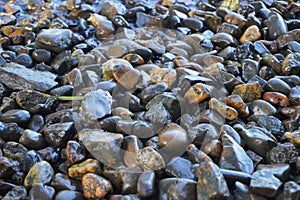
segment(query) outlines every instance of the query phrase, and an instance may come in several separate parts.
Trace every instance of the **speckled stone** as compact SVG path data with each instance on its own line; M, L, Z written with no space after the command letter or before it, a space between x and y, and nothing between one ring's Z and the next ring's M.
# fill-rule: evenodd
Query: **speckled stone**
M251 83L243 84L235 86L233 91L232 94L236 94L240 96L245 102L250 102L256 99L259 99L261 96L262 89L259 83L257 82L253 82L255 83Z
M25 178L24 182L24 186L28 188L31 188L34 184L39 183L46 184L50 183L51 180L54 175L54 171L52 167L48 162L44 161L39 161L41 162L36 163L30 170Z
M82 178L83 194L85 198L90 199L101 199L105 197L107 193L111 192L112 190L112 186L110 182L104 178L96 174L90 173L86 173Z
M86 173L90 173L101 174L102 170L99 161L98 161L94 159L88 159L78 164L75 164L68 168L68 175L72 178L77 179L81 179Z

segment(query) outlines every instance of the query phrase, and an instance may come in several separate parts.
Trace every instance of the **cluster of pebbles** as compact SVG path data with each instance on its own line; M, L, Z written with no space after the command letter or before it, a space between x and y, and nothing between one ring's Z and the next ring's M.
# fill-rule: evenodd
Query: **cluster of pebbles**
M248 0L94 0L17 0L8 2L0 0L0 195L3 200L27 199L60 200L101 199L119 200L158 199L202 200L251 199L295 200L300 198L300 77L300 2L293 0L270 0L256 1Z

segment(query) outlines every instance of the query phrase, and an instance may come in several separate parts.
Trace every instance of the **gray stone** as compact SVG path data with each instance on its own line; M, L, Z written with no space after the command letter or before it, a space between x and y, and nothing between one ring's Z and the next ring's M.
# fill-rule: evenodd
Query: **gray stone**
M46 200L52 200L55 194L55 191L53 187L48 186L41 184L43 183L37 183L39 184L35 184L31 189L29 193L29 196L31 200L37 200L41 199Z
M277 164L269 164L267 165L263 164L259 164L257 167L257 171L260 170L267 170L272 172L274 176L281 180L282 181L286 181L289 177L291 170L291 168L289 164L283 163L279 163Z
M0 82L5 84L8 87L14 90L18 90L27 89L36 90L44 92L49 90L58 85L58 84L55 80L56 76L53 74L49 72L39 71L31 69L26 68L25 66L14 63L6 63L0 69Z

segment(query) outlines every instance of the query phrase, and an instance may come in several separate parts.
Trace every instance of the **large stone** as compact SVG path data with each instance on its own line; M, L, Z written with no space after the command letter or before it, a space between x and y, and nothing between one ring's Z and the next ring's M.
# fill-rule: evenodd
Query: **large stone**
M59 84L55 81L56 77L55 75L49 72L45 71L40 71L27 68L25 66L14 63L6 63L0 69L0 82L4 84L8 87L14 90L18 90L27 89L36 90L44 92L49 90L58 85Z
M46 184L50 183L51 180L54 175L54 171L52 167L48 162L44 161L39 161L41 162L36 163L30 170L25 178L24 182L24 186L28 188L30 188L34 185L38 183Z
M123 139L123 135L114 133L106 132L100 129L82 129L78 134L79 141L83 143L83 144L90 153L98 160L105 165L112 167L121 165L122 161L121 156L121 144Z
M90 199L100 199L104 198L105 195L111 191L112 191L112 186L110 182L104 178L96 174L90 173L87 174L82 177L82 179L83 193L85 198Z
M241 146L230 136L226 134L224 134L222 138L223 145L223 149L219 163L220 168L235 170L244 172L250 174L252 173L254 169L252 160L250 158Z
M67 29L45 29L37 35L35 42L35 46L36 48L45 49L51 51L55 51L53 52L59 53L71 47L72 42L72 38L73 34L71 30Z

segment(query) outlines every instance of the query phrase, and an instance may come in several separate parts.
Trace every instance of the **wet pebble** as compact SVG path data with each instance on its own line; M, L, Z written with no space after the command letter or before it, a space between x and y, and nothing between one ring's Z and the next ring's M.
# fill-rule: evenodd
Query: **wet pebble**
M101 174L102 168L101 170L101 166L99 162L100 161L98 161L94 159L88 159L78 164L75 164L68 168L68 174L71 178L78 179L80 180L85 174L90 173Z
M31 116L29 112L25 110L18 109L14 109L6 112L0 116L1 121L8 123L13 122L15 122L21 126L23 126L29 122Z
M268 16L268 20L267 18L266 23L269 29L269 35L270 39L276 39L281 35L287 32L288 30L287 25L282 17L279 13L275 12L271 12Z
M68 141L67 143L66 150L66 154L68 165L71 166L73 164L77 163L81 161L85 158L86 154L85 148L77 142L75 141Z
M33 200L36 200L40 198L47 200L51 200L53 199L55 195L55 191L52 187L44 185L41 183L37 183L30 189L29 194L29 198Z
M280 163L276 164L270 164L266 165L264 164L260 164L257 166L257 170L266 170L272 172L274 175L276 177L282 181L286 181L289 177L291 170L291 168L289 164L283 163Z
M240 96L246 103L249 102L250 102L256 99L259 99L261 96L262 89L259 83L257 82L253 82L255 83L251 83L243 84L235 86L233 91L232 94L236 94Z
M47 144L43 135L37 132L27 129L26 128L23 133L19 140L20 144L21 144L29 148L37 149L41 149L45 147L46 147Z
M254 42L260 39L261 38L261 34L259 28L255 25L251 25L253 26L248 27L245 31L240 39L240 42L243 43L247 42L248 41Z
M55 199L56 200L63 200L67 199L72 200L80 200L84 199L84 197L82 193L77 191L65 190L61 190L63 191L60 191L56 194Z
M11 191L10 191L1 199L6 200L21 198L26 198L27 194L26 188L25 188L22 186L16 186L14 187L13 187Z
M292 105L300 105L300 87L294 87L292 88L291 89L289 95L289 100Z
M54 171L51 165L46 161L41 161L33 165L33 166L28 173L24 181L24 185L26 188L30 188L36 184L39 183L46 184L50 183L54 175Z
M99 198L103 198L107 195L106 194L112 191L112 186L110 182L104 178L96 174L90 173L86 173L82 178L83 194L85 198L92 199Z

